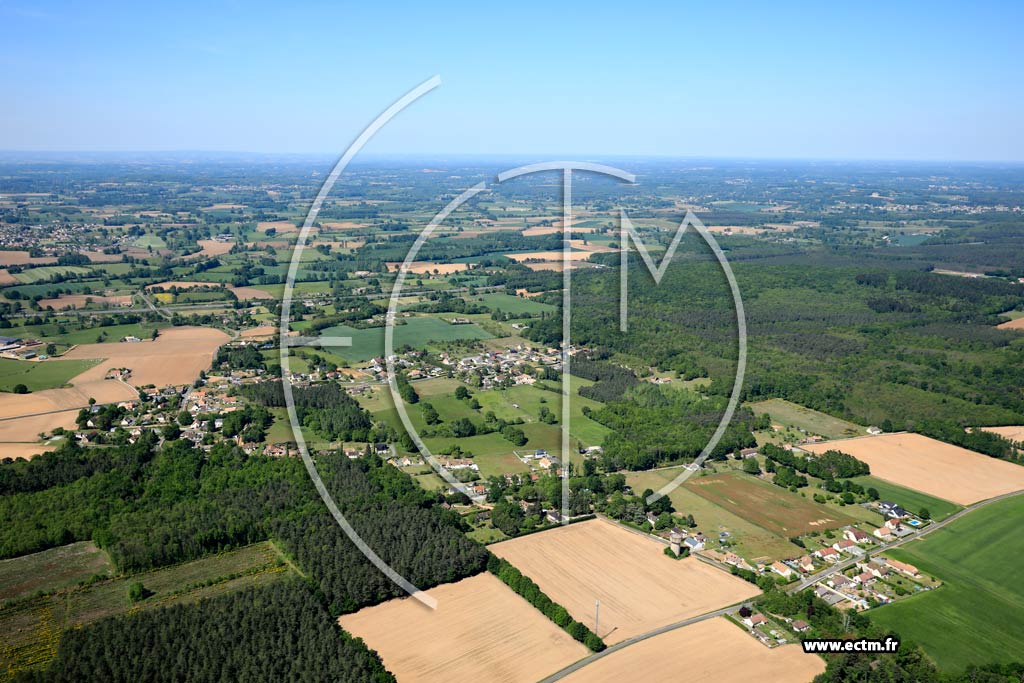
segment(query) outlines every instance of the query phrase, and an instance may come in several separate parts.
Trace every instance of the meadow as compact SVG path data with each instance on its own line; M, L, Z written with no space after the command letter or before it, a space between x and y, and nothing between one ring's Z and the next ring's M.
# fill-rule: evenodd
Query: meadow
M863 428L855 424L815 410L810 409L782 399L769 399L747 405L757 415L767 413L771 418L773 422L784 426L802 429L811 434L816 434L830 438L839 438L853 436L863 433Z
M405 324L394 326L394 347L396 351L404 346L416 348L425 348L430 342L443 342L466 339L482 339L493 336L475 324L452 325L438 318L424 317L403 319ZM348 347L330 347L339 355L351 361L360 362L384 355L384 327L376 327L361 329L341 325L321 330L320 335L326 337L351 337L353 343Z
M939 588L869 612L871 619L880 625L892 629L921 646L941 669L952 671L974 664L1015 661L1024 650L1024 588L1019 579L1019 559L1024 553L1024 534L1020 534L1020 520L1024 514L1024 496L1017 496L976 509L925 538L887 553L900 560L912 563L925 573L937 577L945 584Z

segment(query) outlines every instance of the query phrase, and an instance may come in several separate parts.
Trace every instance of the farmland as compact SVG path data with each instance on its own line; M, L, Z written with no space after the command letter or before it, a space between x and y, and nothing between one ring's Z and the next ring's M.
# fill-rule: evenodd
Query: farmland
M757 588L695 558L676 561L664 556L662 544L604 520L593 520L558 528L489 546L493 553L507 560L536 582L545 593L568 610L573 617L589 625L593 624L595 599L601 602L599 635L610 645L657 627L735 603L758 594Z
M1006 493L1024 489L1024 467L990 457L917 434L899 433L806 446L807 450L818 453L833 448L849 454L867 463L875 477L940 498L965 505Z
M179 565L35 596L27 590L53 590L60 584L28 588L13 600L0 609L0 629L6 636L0 646L0 681L7 681L17 670L42 667L54 656L61 631L138 608L146 609L199 600L275 580L289 571L270 542L255 545ZM62 555L51 551L6 561L15 563L4 568L5 576L30 571ZM131 583L140 583L153 594L143 602L133 605L127 594Z
M112 565L107 555L92 542L87 541L54 548L30 555L12 559L0 560L0 602L41 592L49 592L85 581L96 575L105 575L111 572Z
M23 384L31 391L36 391L64 386L72 378L88 370L100 362L99 360L62 360L28 361L0 358L0 391L12 391L16 385Z
M510 683L540 679L587 655L589 651L492 575L486 573L432 589L430 593L439 603L434 611L411 598L400 598L341 617L338 622L345 630L362 639L380 654L386 667L401 681L459 681L482 680Z
M855 424L790 402L783 399L770 399L749 404L750 409L756 414L767 413L775 423L804 430L809 433L822 435L831 439L855 436L863 432L863 428Z
M680 513L693 515L701 530L712 536L724 531L730 534L729 541L735 551L742 556L751 560L770 561L792 557L801 550L786 537L770 531L754 523L749 519L740 515L731 507L723 507L696 493L693 488L685 485L676 488L668 495L675 508ZM658 490L671 481L683 470L679 467L643 472L629 473L626 481L636 491L642 492L646 489Z
M406 345L416 348L424 348L429 342L443 342L464 339L482 339L492 336L475 324L452 325L438 318L424 317L404 319L404 324L396 324L394 328L394 348L398 349ZM351 347L338 347L334 350L340 355L352 361L363 361L384 355L385 327L375 327L360 329L340 325L322 330L321 336L330 337L352 337Z
M894 502L917 515L922 509L927 509L932 519L939 521L962 509L960 505L913 490L899 486L872 476L856 477L852 480L865 488L875 488L879 493L880 500L890 501Z
M858 521L852 518L745 474L737 473L728 473L688 479L685 486L699 495L773 533L787 537L799 536L812 532L841 527Z
M1020 534L1020 520L1024 512L1024 496L1016 496L975 510L925 538L888 553L942 580L944 585L936 590L869 612L873 621L890 628L921 645L932 659L944 670L957 670L971 664L1015 661L1024 649L1024 591L1019 580L1019 559L1024 552L1024 534Z
M566 677L566 683L620 683L624 681L648 681L663 680L667 673L675 671L681 680L697 683L748 683L751 679L784 683L807 683L825 670L825 662L819 656L806 654L795 644L769 649L725 619L720 617L706 620L656 636L601 659ZM685 662L679 657L685 653Z

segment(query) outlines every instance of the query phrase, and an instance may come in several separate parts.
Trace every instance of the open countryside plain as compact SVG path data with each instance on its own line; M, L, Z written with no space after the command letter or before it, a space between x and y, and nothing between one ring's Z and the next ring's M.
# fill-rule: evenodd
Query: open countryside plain
M1020 580L1019 560L1024 553L1024 536L1019 528L1024 509L1024 495L1018 495L974 510L925 538L886 553L944 581L940 588L869 612L873 621L919 643L940 667L952 671L969 665L1018 660L1024 649L1024 588Z
M507 560L536 582L545 593L568 610L573 617L593 628L595 601L601 601L599 635L610 645L661 626L735 603L760 594L756 587L694 558L676 560L663 555L664 545L599 518L492 545L492 552Z
M1007 493L1024 489L1024 468L1017 465L913 433L896 433L803 446L807 450L818 454L834 448L868 463L873 476L959 504L966 505Z
M589 651L491 574L486 573L429 590L439 603L434 611L412 598L399 598L340 617L339 623L345 630L362 639L380 654L386 668L401 681L490 681L510 683L538 680L587 655Z
M688 683L747 683L754 681L777 683L808 683L825 670L825 661L816 655L805 654L798 645L787 645L769 649L722 616L677 629L635 644L592 663L562 679L567 683L620 683L624 681L647 681L684 680Z

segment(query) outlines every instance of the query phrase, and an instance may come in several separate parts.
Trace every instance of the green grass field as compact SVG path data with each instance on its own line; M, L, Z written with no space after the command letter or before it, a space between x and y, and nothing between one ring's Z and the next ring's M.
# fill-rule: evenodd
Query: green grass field
M274 581L288 574L289 567L272 543L263 542L246 547L175 566L32 597L31 593L0 608L0 667L0 681L8 681L17 671L43 668L55 655L61 632L102 618L124 614L133 609L150 609L195 601ZM128 596L129 585L141 582L154 595L134 606ZM35 554L9 561L20 564L7 571L30 571L40 563Z
M747 405L757 415L768 413L773 421L783 425L803 429L810 433L817 434L830 438L840 438L848 436L862 435L865 430L857 425L814 410L809 409L782 399L771 399L753 403Z
M976 509L926 538L890 552L892 556L915 565L922 571L943 581L943 587L868 612L872 620L921 645L940 668L950 671L959 670L969 665L1019 660L1024 648L1024 584L1020 582L1019 559L1024 553L1024 535L1020 531L1020 521L1024 515L1024 497L1018 496Z
M34 337L43 341L66 345L86 344L97 343L100 335L104 335L104 343L116 343L125 336L136 336L147 340L151 335L153 330L169 327L169 323L144 323L105 326L78 330L74 329L72 324L66 324L67 331L61 335L56 324L51 323L37 326L16 327L7 331L9 336Z
M545 312L553 312L557 310L555 306L538 302L532 299L500 293L490 293L475 297L471 297L469 301L482 303L492 309L500 309L503 313L520 314L531 314Z
M24 270L13 277L20 283L34 283L49 279L55 275L74 274L83 275L91 272L88 268L77 266L42 266Z
M37 391L64 386L70 379L98 364L100 360L67 360L23 361L4 358L0 358L0 391L12 391L17 384L24 384L31 391Z
M157 235L151 234L145 234L134 240L134 246L145 249L152 247L154 250L159 249L163 249L167 247L166 243L162 238Z
M881 500L894 501L904 508L916 514L924 507L928 510L932 519L940 521L960 510L961 506L946 500L940 499L869 476L853 478L853 481L867 488L872 487L878 490Z
M406 324L394 326L394 346L396 350L406 345L416 348L424 348L431 342L443 342L464 339L483 339L492 336L475 324L452 325L438 318L424 317L404 319ZM384 354L384 327L358 329L343 325L324 329L320 336L346 336L352 338L352 345L348 347L338 347L334 349L337 354L351 361L361 362Z

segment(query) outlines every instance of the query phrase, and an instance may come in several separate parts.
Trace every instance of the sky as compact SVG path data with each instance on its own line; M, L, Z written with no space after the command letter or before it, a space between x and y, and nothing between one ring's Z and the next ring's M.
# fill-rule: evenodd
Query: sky
M721 2L543 2L317 3L199 2L114 4L0 1L0 150L108 151L211 151L340 153L376 115L414 86L438 73L444 84L401 114L367 145L367 154L592 156L627 155L770 158L1024 161L1024 39L1024 4L1015 2L959 3L929 2L865 3Z

